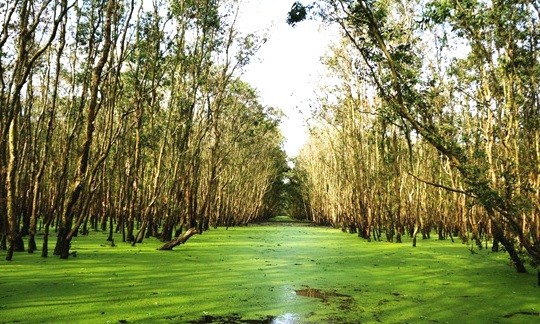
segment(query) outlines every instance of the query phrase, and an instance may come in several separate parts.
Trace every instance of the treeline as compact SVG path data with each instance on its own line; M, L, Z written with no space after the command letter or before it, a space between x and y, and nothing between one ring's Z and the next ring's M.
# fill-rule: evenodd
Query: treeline
M67 259L72 238L93 229L109 229L111 241L114 233L121 233L122 240L136 245L150 235L172 242L187 228L200 233L211 226L244 224L271 212L276 202L270 195L273 184L280 181L286 158L281 148L278 111L261 105L254 90L237 77L259 45L256 35L240 35L235 26L240 4L235 0L148 1L120 0L95 1L41 0L9 0L1 5L0 60L0 219L1 248L8 250L6 258L10 261L14 251L24 250L23 237L28 236L28 253L37 250L35 239L39 227L44 231L43 257L48 255L51 230L57 237L54 253Z
M530 1L325 1L316 2L317 14L341 27L343 42L335 47L327 62L336 81L322 95L309 140L296 161L297 181L302 188L305 211L314 221L341 227L368 239L400 241L403 235L412 236L415 245L417 234L428 237L436 231L438 237L470 241L481 247L492 241L494 251L502 244L519 272L525 272L524 258L531 260L534 266L540 264L540 102L539 98L540 62L540 11L537 3ZM289 23L296 24L313 7L295 3L289 15Z

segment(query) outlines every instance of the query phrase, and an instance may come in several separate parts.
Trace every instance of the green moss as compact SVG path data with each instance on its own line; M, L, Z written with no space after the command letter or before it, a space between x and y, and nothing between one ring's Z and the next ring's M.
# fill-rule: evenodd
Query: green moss
M229 229L219 228L194 237L173 251L156 251L161 242L150 239L135 247L119 242L117 247L107 246L105 233L91 233L90 237L75 238L72 247L78 256L69 260L18 253L12 262L4 261L5 251L0 252L0 322L86 322L90 323L147 322L188 322L207 316L231 316L235 314L244 319L263 319L270 316L302 323L340 322L370 322L381 321L387 323L422 322L521 323L538 321L540 309L540 296L535 274L518 274L509 266L505 253L496 254L483 250L473 255L462 244L445 241L424 240L414 249L410 244L370 243L335 229L301 226L250 226ZM325 300L296 295L294 291L309 288L336 293L337 297L329 297Z

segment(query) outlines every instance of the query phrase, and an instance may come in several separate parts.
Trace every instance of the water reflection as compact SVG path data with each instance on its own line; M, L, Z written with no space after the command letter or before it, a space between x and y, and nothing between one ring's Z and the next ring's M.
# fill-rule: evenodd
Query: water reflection
M235 314L228 316L218 316L206 315L197 320L191 321L187 323L194 324L212 323L229 324L240 324L244 323L251 324L294 324L299 322L300 318L298 315L290 313L286 313L277 317L271 316L259 319L244 319L239 314Z
M306 289L295 290L296 295L301 296L315 298L321 299L324 303L327 303L329 297L345 297L350 298L351 296L343 294L338 293L333 291L323 291L319 289L310 288L306 288Z
M284 314L274 318L271 323L274 324L293 324L299 322L299 318L298 315L290 313L285 313L287 314Z

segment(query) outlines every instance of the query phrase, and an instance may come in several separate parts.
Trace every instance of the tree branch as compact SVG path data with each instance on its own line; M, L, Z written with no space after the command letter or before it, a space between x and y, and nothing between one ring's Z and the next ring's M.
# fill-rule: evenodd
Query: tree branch
M444 185L432 182L422 179L415 175L410 172L407 172L408 174L417 180L421 182L435 187L438 188L444 189L448 191L466 195L466 196L474 198L478 198L477 197L470 193L466 191L459 189L452 188Z

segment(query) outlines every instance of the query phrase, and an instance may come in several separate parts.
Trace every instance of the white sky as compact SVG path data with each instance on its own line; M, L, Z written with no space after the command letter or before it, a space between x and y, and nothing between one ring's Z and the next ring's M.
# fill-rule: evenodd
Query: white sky
M304 120L310 113L309 103L313 100L320 81L326 73L320 59L325 53L332 39L337 33L333 33L326 27L321 29L319 23L314 21L304 21L293 28L286 24L286 16L295 0L244 0L242 11L238 24L240 31L245 33L257 31L267 32L268 40L252 60L241 78L257 89L263 104L279 108L287 115L282 122L281 129L286 139L285 149L289 157L295 157L307 138L307 130Z

